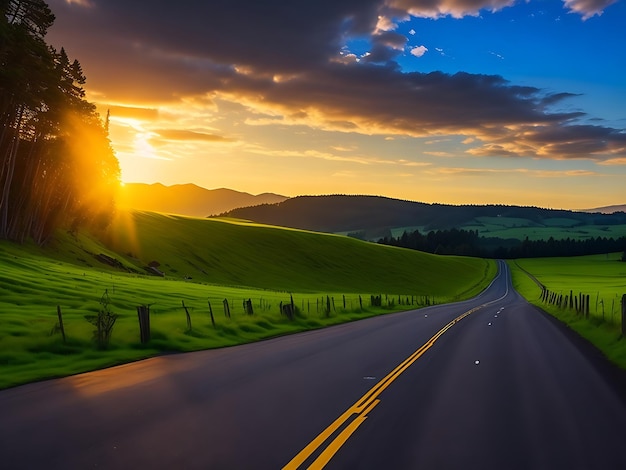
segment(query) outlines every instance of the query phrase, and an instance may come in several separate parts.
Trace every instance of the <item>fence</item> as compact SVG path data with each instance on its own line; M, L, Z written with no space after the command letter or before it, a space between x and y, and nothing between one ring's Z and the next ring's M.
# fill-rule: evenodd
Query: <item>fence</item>
M626 336L626 294L622 295L622 298L616 302L617 296L611 299L610 315L604 298L600 298L599 294L596 295L595 307L593 316L590 306L591 295L580 292L576 295L572 290L565 294L551 291L541 284L540 286L542 290L540 300L546 304L551 305L564 310L569 310L587 319L591 316L597 319L611 323L616 324L615 316L618 315L618 320L621 324L621 328L622 336Z

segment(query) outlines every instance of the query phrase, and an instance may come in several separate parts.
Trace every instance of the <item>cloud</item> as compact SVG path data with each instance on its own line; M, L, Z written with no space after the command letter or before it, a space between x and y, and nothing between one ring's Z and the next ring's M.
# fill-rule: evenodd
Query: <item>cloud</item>
M461 18L465 16L477 16L481 10L498 11L515 3L515 0L389 0L388 3L393 8L408 12L412 16L428 18L439 18L449 16L456 18Z
M449 152L441 151L424 151L423 154L432 156L441 157L452 157L457 156L454 154Z
M619 158L611 158L606 160L602 162L600 162L600 164L610 166L625 165L626 167L626 157L623 157Z
M75 4L84 7L92 7L93 5L90 0L66 0L66 3L70 5Z
M413 55L417 57L422 57L428 50L425 46L421 45L411 49L410 53Z
M596 15L598 16L602 15L603 11L618 0L563 0L564 6L572 12L578 13L586 20Z
M222 136L189 130L175 129L156 129L152 131L162 139L170 141L194 141L217 142L230 142L233 140Z
M558 123L551 123L540 126L522 126L499 138L494 135L481 137L484 142L488 137L491 142L480 147L471 149L466 152L478 156L494 156L527 157L557 159L587 159L599 161L608 161L626 155L626 132L602 126L582 125L562 125Z
M104 114L108 110L110 113L111 118L128 118L142 120L153 120L159 117L159 110L155 108L133 107L129 106L113 105L102 104L100 107L104 110Z
M372 44L372 48L368 55L364 57L364 62L377 63L385 63L390 61L402 52L408 40L404 35L390 31L385 31L380 33L373 35L371 39Z
M521 174L527 176L541 178L560 178L598 176L602 175L597 172L586 170L570 170L566 171L552 170L531 170L524 168L501 169L481 168L445 167L441 167L431 171L434 173L449 176L491 176L495 174Z
M88 86L104 101L143 104L146 108L157 109L164 103L181 103L202 99L213 102L217 99L242 105L248 114L272 116L255 124L268 124L277 120L284 124L295 123L327 130L386 136L462 136L477 145L467 152L478 155L566 159L589 158L599 161L625 157L624 131L603 126L578 126L571 124L584 113L550 111L573 94L567 93L547 93L535 87L514 85L496 75L403 72L394 59L406 49L407 37L396 32L379 30L380 17L401 18L408 13L415 16L461 16L485 10L498 10L513 3L508 0L327 0L297 3L289 0L218 0L210 2L189 0L173 9L168 2L112 0L90 0L92 8L81 8L61 0L49 0L58 21L51 31L55 44L71 43L68 54L79 58L88 77ZM346 38L366 37L371 43L370 53L360 61L345 50Z

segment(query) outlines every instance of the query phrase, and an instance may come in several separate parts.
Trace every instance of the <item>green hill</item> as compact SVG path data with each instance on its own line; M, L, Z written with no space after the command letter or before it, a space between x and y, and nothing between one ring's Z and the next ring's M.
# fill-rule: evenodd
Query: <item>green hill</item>
M108 244L113 251L132 255L128 260L145 265L155 261L168 278L181 279L186 277L198 281L216 284L302 292L328 291L335 292L381 291L388 293L416 293L436 295L452 295L451 287L447 281L453 271L458 294L472 287L484 268L484 262L466 258L441 257L389 247L383 247L347 237L257 224L236 220L192 218L134 211L127 220L119 219L110 230Z
M48 377L61 376L173 351L188 351L231 345L395 311L470 297L484 288L495 274L495 263L481 259L458 257L443 257L369 243L346 237L273 227L232 220L198 219L134 211L116 219L103 243L85 235L74 237L63 233L47 248L0 241L0 388ZM94 326L84 319L106 309L118 316L107 349L97 348L93 338ZM140 343L137 310L141 304L150 306L152 339L144 345ZM282 314L279 305L293 302L297 315L291 319ZM67 339L64 343L58 326L57 307L61 310ZM371 304L371 295L381 295L381 306ZM248 299L254 311L250 314L242 306ZM225 303L231 315L226 317Z
M357 233L363 238L374 240L387 236L401 236L404 230L411 231L418 229L424 233L434 230L458 229L477 230L481 236L523 240L527 237L532 240L555 238L589 239L599 236L616 238L626 235L626 214L621 211L609 214L580 212L529 207L497 205L462 205L430 204L373 196L330 195L326 196L302 196L289 199L282 202L235 209L221 215L270 224L333 233Z

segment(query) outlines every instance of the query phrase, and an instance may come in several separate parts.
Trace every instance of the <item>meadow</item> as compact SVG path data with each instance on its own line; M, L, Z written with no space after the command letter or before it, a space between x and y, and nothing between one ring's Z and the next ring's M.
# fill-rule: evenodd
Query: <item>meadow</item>
M539 240L547 240L551 237L557 240L563 239L582 240L600 238L618 238L626 236L626 225L584 225L574 219L558 218L543 219L539 224L528 219L508 217L478 217L470 223L458 225L457 229L478 231L480 237L507 239L516 239L521 241L527 238L532 241ZM424 234L428 233L431 229L419 226L401 227L391 229L392 236L397 237L401 236L404 231L411 232L417 230Z
M110 228L104 244L89 235L60 233L48 248L0 241L0 389L41 379L68 375L161 354L229 346L382 314L471 297L481 291L496 274L495 262L463 257L443 257L369 243L345 237L252 224L242 221L191 218L133 211L120 216ZM93 338L95 327L84 318L106 310L117 316L108 348L99 348ZM150 307L151 339L145 343L140 342L137 306ZM280 304L293 303L297 314L291 320L281 313ZM60 307L66 339L62 337L56 309ZM165 276L149 275L149 264ZM371 296L380 296L380 305L371 305ZM253 312L246 311L243 303L249 299ZM104 254L114 265L100 262Z
M514 287L532 303L540 307L566 324L596 346L613 362L626 370L626 342L621 334L621 300L626 291L626 263L620 261L622 253L564 258L524 259L508 262L513 274ZM589 296L589 319L568 308L560 308L541 301L541 289L524 271L528 272L549 290L558 294L569 295L572 290L574 295L581 293Z

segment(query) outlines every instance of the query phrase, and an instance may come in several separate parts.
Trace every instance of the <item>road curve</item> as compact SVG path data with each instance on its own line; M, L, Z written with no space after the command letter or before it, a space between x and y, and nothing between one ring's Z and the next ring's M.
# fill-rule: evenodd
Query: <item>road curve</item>
M626 395L587 352L550 318L530 305L512 289L507 267L502 262L500 275L484 293L470 301L389 315L238 347L160 357L100 371L26 385L0 392L0 467L10 469L55 468L72 469L101 468L270 469L325 468L530 469L626 469Z

